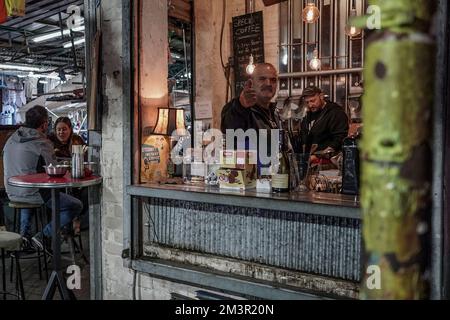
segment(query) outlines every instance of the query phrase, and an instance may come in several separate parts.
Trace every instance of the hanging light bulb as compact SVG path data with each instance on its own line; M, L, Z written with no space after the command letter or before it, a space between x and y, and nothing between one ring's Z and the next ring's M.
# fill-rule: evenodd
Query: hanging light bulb
M350 12L350 16L349 16L345 30L347 37L348 35L351 39L352 38L359 36L362 32L362 29L359 28L351 24L351 19L357 16L357 11L355 8L355 3L353 0L352 4L352 8Z
M362 29L359 28L353 25L351 25L351 18L356 16L357 14L355 9L352 9L347 25L345 29L346 34L351 38L357 37L358 36L362 33Z
M253 55L250 55L249 62L249 63L246 68L246 72L248 75L252 75L255 69L254 59Z
M303 8L302 15L303 21L307 23L316 23L320 16L320 12L315 3L309 2L311 3L308 3L304 9Z
M309 65L312 70L320 70L321 66L321 61L318 56L318 51L316 48L313 53L313 58L310 62Z

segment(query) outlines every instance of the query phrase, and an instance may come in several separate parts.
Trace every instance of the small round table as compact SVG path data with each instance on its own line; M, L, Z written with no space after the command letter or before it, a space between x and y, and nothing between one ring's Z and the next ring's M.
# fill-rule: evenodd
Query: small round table
M60 217L59 213L60 209L59 189L70 188L70 187L79 188L94 186L102 183L102 178L97 176L93 176L80 179L73 179L69 173L60 178L49 177L46 173L36 174L8 178L8 184L17 187L32 188L51 189L52 209L52 237L53 259L53 270L43 296L42 300L49 300L53 299L57 287L63 300L70 300L75 298L72 292L68 290L63 274L61 266L61 246L59 234L60 230Z

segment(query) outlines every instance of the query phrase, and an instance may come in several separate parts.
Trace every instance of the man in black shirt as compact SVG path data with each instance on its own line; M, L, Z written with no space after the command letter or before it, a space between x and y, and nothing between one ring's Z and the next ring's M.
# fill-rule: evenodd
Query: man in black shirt
M308 109L308 113L302 122L301 131L302 144L306 153L315 152L327 155L331 155L341 150L343 141L347 137L349 128L349 120L347 115L341 107L335 103L331 102L325 100L324 94L320 88L312 86L304 89L302 96ZM313 162L315 157L313 156Z
M246 131L249 129L277 129L277 124L274 112L276 104L271 102L277 91L278 75L274 66L268 63L263 63L255 65L255 70L246 83L244 88L239 97L234 99L225 105L222 111L222 117L221 130L225 133L227 129L242 129Z
M234 99L225 105L222 111L221 129L224 134L228 130L235 130L242 129L245 133L250 129L255 129L258 141L257 148L259 153L258 162L261 158L262 153L260 149L259 139L263 139L259 135L259 130L267 130L267 155L272 155L271 149L278 150L278 146L271 148L271 130L278 129L278 121L275 112L276 104L271 102L277 91L278 79L278 74L274 66L268 63L262 63L256 65L253 73L246 83L244 88L239 97ZM256 147L246 143L245 149L252 149ZM261 164L257 165L260 169Z

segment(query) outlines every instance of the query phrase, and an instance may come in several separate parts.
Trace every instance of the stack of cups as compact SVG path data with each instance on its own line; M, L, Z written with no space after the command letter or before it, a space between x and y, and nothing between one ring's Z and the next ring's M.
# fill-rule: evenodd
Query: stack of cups
M77 179L79 179L84 178L85 174L84 167L84 155L83 146L81 145L73 145L72 148L72 178Z

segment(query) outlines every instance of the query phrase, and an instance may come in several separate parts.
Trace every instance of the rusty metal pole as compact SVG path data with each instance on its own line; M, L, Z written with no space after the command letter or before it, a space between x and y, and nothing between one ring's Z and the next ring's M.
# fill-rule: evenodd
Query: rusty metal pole
M363 233L365 252L365 267L361 289L361 299L429 299L429 270L432 169L432 155L430 146L435 66L435 45L429 31L436 4L436 0L369 0L369 4L376 6L374 13L379 9L381 20L381 29L373 31L367 43L364 77L365 81L365 91L363 102L364 133L361 146L362 156L362 191Z

